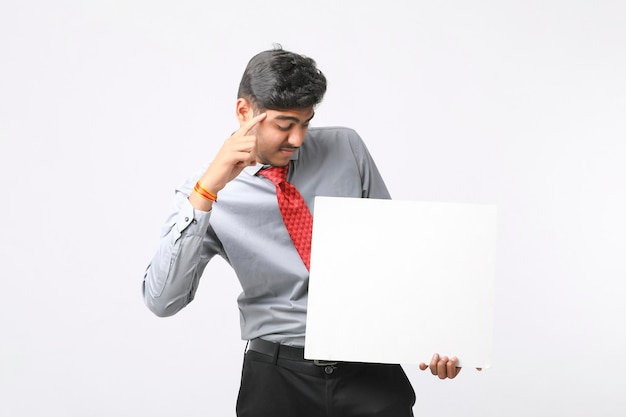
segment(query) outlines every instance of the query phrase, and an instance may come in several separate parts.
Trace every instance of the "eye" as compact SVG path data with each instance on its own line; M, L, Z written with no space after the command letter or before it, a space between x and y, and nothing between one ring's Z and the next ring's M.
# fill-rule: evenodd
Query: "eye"
M292 128L293 124L290 124L286 126L282 126L277 124L277 128L282 131L288 131Z

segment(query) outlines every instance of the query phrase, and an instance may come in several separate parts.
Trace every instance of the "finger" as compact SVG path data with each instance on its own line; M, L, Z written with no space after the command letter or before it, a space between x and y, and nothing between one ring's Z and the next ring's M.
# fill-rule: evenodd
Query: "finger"
M236 154L236 158L235 160L236 164L240 165L242 164L247 166L256 164L256 153L254 149L253 150L241 151Z
M448 362L446 366L447 366L447 372L448 378L452 379L456 377L460 371L461 368L457 368L458 360L458 358L454 357L452 357Z
M252 166L256 165L257 161L256 152L256 147L254 147L249 153L249 165Z
M419 365L419 369L423 371L427 369L428 368L428 364L427 366L424 362L421 362Z
M242 132L246 135L259 123L266 118L266 113L262 113L254 117L243 125L240 130Z
M244 137L235 138L233 142L235 142L231 145L232 151L248 153L256 151L256 139L251 136L246 136Z
M438 368L437 370L438 363L440 359L438 354L434 354L432 358L429 366L431 371L432 375L438 375Z
M443 356L439 361L437 364L437 374L440 379L445 379L447 376L447 364L449 360L447 356Z

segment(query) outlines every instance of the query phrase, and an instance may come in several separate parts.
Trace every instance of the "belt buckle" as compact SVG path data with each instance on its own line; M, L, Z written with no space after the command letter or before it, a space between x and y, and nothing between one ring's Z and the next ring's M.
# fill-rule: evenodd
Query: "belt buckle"
M334 366L337 365L338 362L334 361L316 360L314 360L314 365L322 367L330 366Z

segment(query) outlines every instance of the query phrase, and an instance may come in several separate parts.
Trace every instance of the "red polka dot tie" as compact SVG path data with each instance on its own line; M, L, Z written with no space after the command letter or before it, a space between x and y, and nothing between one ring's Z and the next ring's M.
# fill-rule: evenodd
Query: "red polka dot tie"
M311 242L313 218L303 198L296 188L290 183L286 181L288 166L280 167L273 166L260 171L259 174L269 179L275 184L278 204L286 227L296 248L308 271L310 267Z

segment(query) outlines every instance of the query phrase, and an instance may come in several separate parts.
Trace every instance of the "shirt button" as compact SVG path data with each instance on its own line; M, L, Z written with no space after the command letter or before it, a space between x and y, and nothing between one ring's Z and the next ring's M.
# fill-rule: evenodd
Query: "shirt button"
M189 220L189 217L185 217L184 220L186 222L190 221Z
M334 371L334 367L332 366L326 366L324 372L325 370L325 373L329 375L333 373Z

